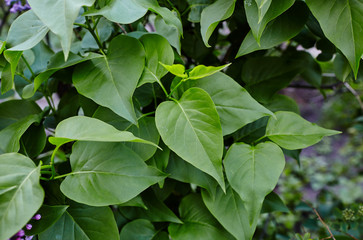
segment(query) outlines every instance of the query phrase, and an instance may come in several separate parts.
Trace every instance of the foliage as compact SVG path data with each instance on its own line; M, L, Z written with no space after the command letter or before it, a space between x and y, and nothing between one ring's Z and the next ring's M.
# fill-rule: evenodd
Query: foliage
M326 136L337 135L339 131L325 129L302 118L294 100L279 93L295 80L304 86L320 90L324 96L330 85L342 84L356 94L350 83L360 78L360 60L363 53L362 3L357 0L306 0L215 0L162 1L150 0L31 0L27 2L7 1L0 29L7 31L1 45L0 67L1 75L0 134L0 240L13 238L62 239L176 239L252 239L263 213L275 211L286 211L286 207L274 190L285 165L285 155L297 158L301 149L314 145ZM5 24L10 12L23 11L7 29ZM321 52L316 60L308 51L301 51L316 46ZM343 212L343 221L349 221L350 212ZM330 70L335 74L328 79L322 76ZM42 215L42 219L31 220L36 213ZM298 236L302 239L309 239L310 235ZM42 98L47 104L40 109Z

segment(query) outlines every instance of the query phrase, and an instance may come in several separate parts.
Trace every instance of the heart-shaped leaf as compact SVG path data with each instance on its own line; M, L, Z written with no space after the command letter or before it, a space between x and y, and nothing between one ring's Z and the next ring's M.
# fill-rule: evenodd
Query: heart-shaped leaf
M61 191L68 197L78 202L93 206L105 206L115 204L120 204L129 201L150 186L165 178L164 174L154 168L147 166L141 158L134 151L122 144L116 143L84 142L78 142L74 145L70 160L72 171L61 184Z

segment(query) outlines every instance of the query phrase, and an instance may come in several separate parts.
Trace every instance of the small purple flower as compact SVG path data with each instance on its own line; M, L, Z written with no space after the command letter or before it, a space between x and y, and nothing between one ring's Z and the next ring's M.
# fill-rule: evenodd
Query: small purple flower
M21 0L4 0L6 1L6 5L10 6L12 3L12 7L10 8L10 12L13 13L19 12L22 11L29 10L31 8L29 4L27 3L24 5L23 6Z
M16 236L21 237L25 236L25 234L24 230L21 229L16 235Z
M40 214L36 214L33 218L32 216L32 219L39 220L41 219L41 215Z
M33 238L33 236L27 236L26 235L25 240L32 240Z
M26 224L26 228L27 230L31 230L32 229L32 225L30 224Z

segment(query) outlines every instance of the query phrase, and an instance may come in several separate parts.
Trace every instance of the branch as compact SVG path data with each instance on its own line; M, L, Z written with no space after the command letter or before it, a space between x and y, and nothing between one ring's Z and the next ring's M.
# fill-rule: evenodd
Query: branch
M309 85L292 84L287 87L291 88L295 88L310 89L319 89L315 87L310 85ZM339 82L329 85L324 85L320 86L320 89L330 89L334 90L335 89L344 83L341 82Z
M324 221L316 209L310 204L304 200L301 200L306 204L311 208L312 208L314 212L318 218L319 220L324 226L327 230L329 232L330 236L322 239L322 240L325 239L331 239L336 240L329 227Z
M354 95L358 102L362 111L363 111L363 104L360 98L360 96L358 92L349 85L349 83L345 82L344 81L344 86Z

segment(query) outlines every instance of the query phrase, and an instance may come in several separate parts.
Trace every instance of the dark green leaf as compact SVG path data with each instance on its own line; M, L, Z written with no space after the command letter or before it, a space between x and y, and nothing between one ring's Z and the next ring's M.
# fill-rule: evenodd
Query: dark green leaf
M200 22L201 17L201 13L205 7L206 7L213 3L213 1L211 0L187 0L187 1L189 5L190 11L188 15L188 21L198 23L196 22Z
M13 88L14 78L16 72L17 66L22 55L22 51L11 51L7 50L3 53L7 62L2 71L1 78L1 94L5 93Z
M121 229L120 236L120 240L152 240L154 236L155 236L157 232L151 222L147 220L141 219L137 219L127 224Z
M295 113L298 114L300 113L299 107L295 100L285 95L279 94L275 94L269 101L268 103L264 104L264 106L273 112L282 111L290 111Z
M263 203L262 210L261 208L261 213L267 213L276 211L283 212L289 212L289 210L279 196L275 192L271 192L271 193L267 195Z

